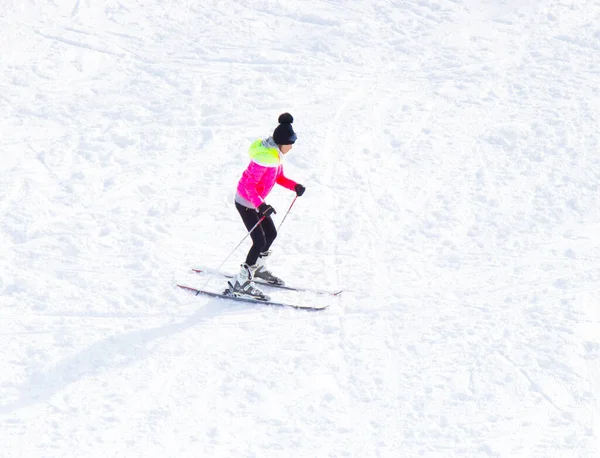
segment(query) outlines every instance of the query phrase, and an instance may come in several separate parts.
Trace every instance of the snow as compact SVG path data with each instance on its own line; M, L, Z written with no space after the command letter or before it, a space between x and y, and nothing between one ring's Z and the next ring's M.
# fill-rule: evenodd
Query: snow
M600 5L599 1L365 0L248 1L25 0L0 6L0 457L600 457L600 133ZM251 141L270 134L283 111L292 112L299 139L285 161L286 174L308 187L292 208L275 243L271 268L293 284L347 291L337 299L275 291L274 298L310 302L331 301L327 311L312 312L235 303L190 295L175 284L223 288L223 278L194 275L189 268L216 269L245 235L232 201ZM279 224L295 195L278 187L269 198ZM223 270L235 273L249 246L248 240L226 260Z

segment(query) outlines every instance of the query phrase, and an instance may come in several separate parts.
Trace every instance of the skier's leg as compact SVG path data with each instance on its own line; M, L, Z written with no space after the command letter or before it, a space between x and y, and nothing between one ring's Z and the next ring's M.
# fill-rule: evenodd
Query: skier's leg
M251 235L253 243L247 255L246 262L249 265L254 265L259 257L261 252L263 252L265 243L265 236L260 226L255 229Z
M273 243L277 236L277 231L274 223L270 215L261 223L265 237L265 244L263 247L262 253L268 251Z
M251 234L253 244L249 251L245 262L240 267L240 271L233 281L229 285L229 291L232 293L245 295L264 300L270 299L259 287L258 289L253 281L253 270L250 266L255 264L266 242L265 235L260 225L255 228ZM236 203L236 207L248 232L258 223L259 219L257 212L255 210Z
M252 239L253 243L247 255L246 262L249 266L255 265L261 252L266 251L265 246L267 241L263 225L267 219L272 221L270 217L267 217L250 235ZM249 231L259 222L259 216L255 209L248 208L236 202L236 207L240 215L247 230Z
M265 244L256 261L255 264L248 264L253 267L255 277L274 284L283 285L284 281L280 278L274 275L267 269L266 265L267 259L271 254L270 247L277 236L277 231L274 223L271 217L267 217L261 224L262 225L265 237Z

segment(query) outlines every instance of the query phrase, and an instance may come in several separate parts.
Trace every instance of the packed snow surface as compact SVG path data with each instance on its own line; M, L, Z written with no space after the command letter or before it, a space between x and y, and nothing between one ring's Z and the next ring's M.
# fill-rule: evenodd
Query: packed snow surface
M600 4L597 0L305 0L143 0L7 0L0 7L0 457L41 457L599 457L600 447ZM298 140L285 159L285 173L308 188L290 210L273 247L271 270L294 285L346 290L340 298L271 290L274 299L330 305L325 311L311 312L196 297L176 287L178 283L220 291L226 285L222 276L192 274L191 267L236 272L250 245L242 224L233 204L236 183L248 162L247 148L254 139L270 136L281 112L292 112ZM280 225L296 195L278 186L268 198Z

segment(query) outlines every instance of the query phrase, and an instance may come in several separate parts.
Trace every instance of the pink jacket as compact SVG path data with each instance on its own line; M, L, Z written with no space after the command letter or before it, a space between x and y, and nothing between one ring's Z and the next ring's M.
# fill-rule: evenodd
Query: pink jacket
M250 153L251 162L243 173L238 183L237 189L236 202L246 206L256 208L262 204L276 183L293 191L297 183L284 175L283 168L278 148L274 144L270 138L266 140L257 140L251 145L249 153Z

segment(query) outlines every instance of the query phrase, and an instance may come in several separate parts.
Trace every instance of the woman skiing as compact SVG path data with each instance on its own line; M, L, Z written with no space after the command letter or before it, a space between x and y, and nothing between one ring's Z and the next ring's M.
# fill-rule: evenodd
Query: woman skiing
M302 196L305 191L305 187L286 177L283 172L282 159L291 149L297 138L292 127L293 119L292 115L288 113L282 113L278 119L279 124L275 129L271 137L254 141L249 148L250 162L239 181L235 198L235 205L248 232L258 224L258 226L251 232L252 244L245 261L240 267L240 271L236 277L229 285L228 293L245 295L264 300L270 299L256 285L252 280L256 278L268 283L283 285L283 281L269 271L266 267L266 262L271 253L270 247L278 234L271 216L277 211L264 201L274 186L278 184L290 190L295 191L297 196Z

